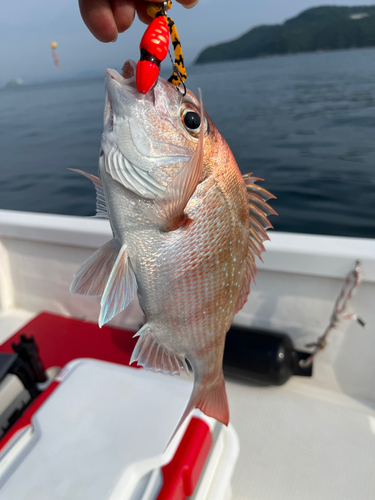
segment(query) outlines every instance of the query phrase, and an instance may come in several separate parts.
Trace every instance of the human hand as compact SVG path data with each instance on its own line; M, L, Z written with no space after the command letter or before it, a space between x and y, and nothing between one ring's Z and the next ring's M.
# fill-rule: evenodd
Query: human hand
M137 12L139 19L148 25L152 19L146 12L148 2L141 0L79 0L80 12L85 23L94 36L99 40L103 42L116 41L118 33L126 31L132 24L135 16L135 12ZM195 6L199 0L175 0L186 8L191 8ZM161 0L148 0L155 3L161 3Z

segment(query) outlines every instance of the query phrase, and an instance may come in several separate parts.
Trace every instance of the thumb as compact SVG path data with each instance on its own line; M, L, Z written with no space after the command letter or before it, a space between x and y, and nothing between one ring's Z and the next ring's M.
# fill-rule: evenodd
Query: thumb
M200 0L175 0L179 3L186 8L189 9L193 8L199 1Z

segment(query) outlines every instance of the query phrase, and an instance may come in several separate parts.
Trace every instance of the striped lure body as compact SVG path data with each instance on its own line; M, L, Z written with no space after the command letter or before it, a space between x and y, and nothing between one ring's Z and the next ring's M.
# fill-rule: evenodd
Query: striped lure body
M176 85L180 85L187 77L182 50L181 44L177 30L174 21L168 16L168 24L171 36L172 43L174 52L174 61L179 73L179 75L174 71L168 81Z
M146 30L141 40L140 44L141 58L137 65L136 75L137 87L138 91L145 94L154 86L158 77L161 63L165 58L168 53L169 43L169 30L167 20L165 16L159 16L152 21Z
M274 212L265 202L273 196L258 185L250 174L242 176L227 144L204 111L201 103L190 91L184 96L177 91L174 85L160 78L154 89L145 95L138 92L135 79L135 63L129 60L124 66L122 76L112 69L106 72L107 97L98 178L91 176L97 190L99 214L108 213L114 237L84 263L75 275L71 290L76 293L102 296L99 323L104 324L126 307L136 294L147 321L138 333L138 341L131 360L152 370L175 374L187 368L187 359L194 372L194 389L182 420L196 407L226 424L230 420L222 368L225 337L234 315L246 302L252 280L256 274L255 257L264 251L263 242L268 238L265 230L270 226L266 216Z
M169 41L169 34L173 45L174 57L173 72L168 81L178 86L184 82L187 77L180 40L175 24L172 18L168 17L166 12L171 8L171 1L167 1L164 5L149 4L147 8L148 15L153 18L150 24L146 30L141 40L140 45L141 56L136 69L136 76L137 88L139 92L145 94L151 90L156 83L159 75L160 65L168 53Z

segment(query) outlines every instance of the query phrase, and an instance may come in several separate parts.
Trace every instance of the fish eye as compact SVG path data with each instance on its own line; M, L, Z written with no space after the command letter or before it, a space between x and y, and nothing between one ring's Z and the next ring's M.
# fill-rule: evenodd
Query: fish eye
M201 119L200 120L200 115L197 113L192 111L188 111L184 116L184 123L186 128L195 132L200 129Z
M185 107L182 111L181 116L181 120L185 128L189 133L191 135L196 137L199 134L201 125L201 118L199 112L195 111L192 107ZM205 128L205 132L209 132L209 128L207 118L205 118L204 123Z

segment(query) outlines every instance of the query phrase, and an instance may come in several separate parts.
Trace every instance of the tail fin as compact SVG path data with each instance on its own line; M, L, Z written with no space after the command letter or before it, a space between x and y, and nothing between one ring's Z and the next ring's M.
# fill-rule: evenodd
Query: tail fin
M200 379L196 376L195 382L191 396L187 406L172 436L171 441L185 420L194 409L198 408L208 416L216 419L226 425L229 423L229 410L223 373L221 370L220 378L213 384L208 387L202 386Z
M204 389L198 396L195 406L208 416L213 417L227 426L229 422L229 410L223 373L221 371L221 376L217 383L208 389Z

